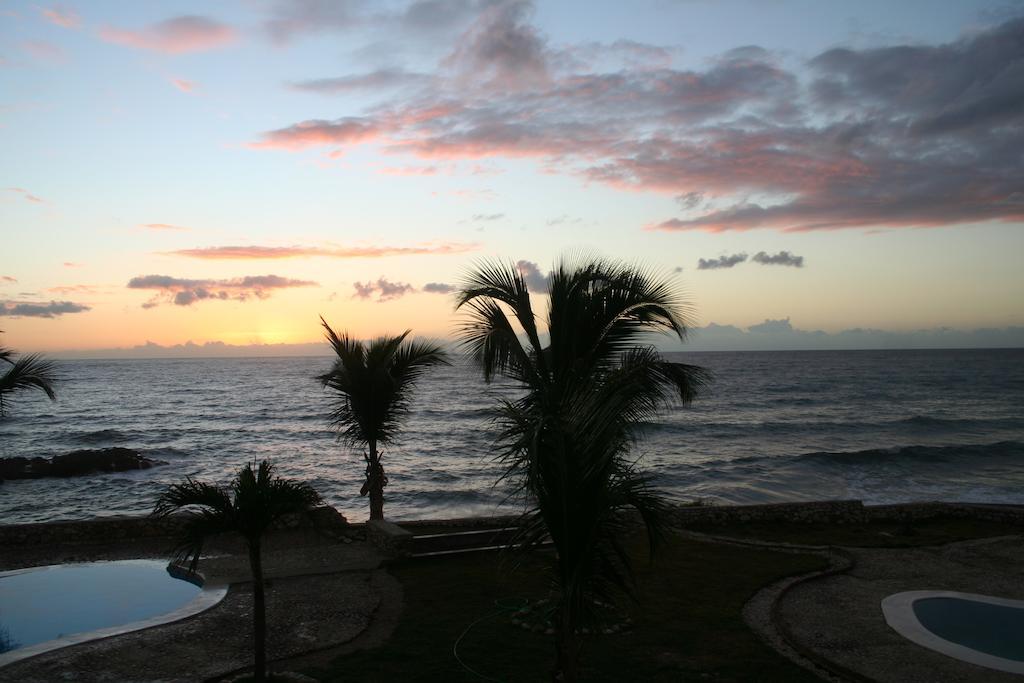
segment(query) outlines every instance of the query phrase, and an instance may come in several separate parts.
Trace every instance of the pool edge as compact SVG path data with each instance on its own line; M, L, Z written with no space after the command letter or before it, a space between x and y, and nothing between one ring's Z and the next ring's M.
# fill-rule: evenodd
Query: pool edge
M924 627L917 618L912 606L915 601L927 598L955 598L1015 608L1024 609L1024 601L955 591L919 590L898 593L888 596L881 601L881 607L886 623L901 636L923 647L961 661L986 668L1016 674L1024 674L1024 662L1007 659L986 653L943 639Z
M176 577L196 584L195 578L201 580L200 593L187 603L170 612L145 619L105 628L71 635L39 643L0 654L0 669L19 661L75 645L143 630L179 621L203 612L217 605L227 594L229 587L228 583L207 584L201 573L185 570L171 563L180 572L187 573L190 578ZM0 572L0 576L18 573L39 567L34 567L4 572Z

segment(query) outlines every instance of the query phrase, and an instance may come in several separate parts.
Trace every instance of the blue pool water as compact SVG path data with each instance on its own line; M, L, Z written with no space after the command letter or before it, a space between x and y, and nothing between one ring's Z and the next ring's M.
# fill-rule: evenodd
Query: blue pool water
M130 623L168 613L182 607L198 595L202 588L168 575L166 562L146 560L120 561L38 567L0 575L0 653L66 636Z
M936 635L948 641L991 655L1015 661L1024 662L1024 609L975 601L963 598L936 597L918 599L913 602L914 613L921 625Z

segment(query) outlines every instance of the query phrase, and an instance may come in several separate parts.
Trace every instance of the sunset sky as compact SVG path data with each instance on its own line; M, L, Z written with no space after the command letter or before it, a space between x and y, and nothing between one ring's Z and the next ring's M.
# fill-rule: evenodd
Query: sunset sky
M53 352L221 342L234 345L314 343L320 336L318 315L360 337L412 328L419 334L448 338L456 321L450 291L474 260L498 257L520 265L541 294L545 274L559 255L581 250L643 263L677 279L693 304L697 348L758 348L908 344L1024 345L1024 2L780 1L525 2L434 0L409 2L307 1L22 3L0 2L0 343L20 349Z

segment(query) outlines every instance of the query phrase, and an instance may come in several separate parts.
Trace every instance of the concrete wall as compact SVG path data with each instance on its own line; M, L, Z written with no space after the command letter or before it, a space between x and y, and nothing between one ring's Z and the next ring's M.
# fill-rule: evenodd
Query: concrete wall
M173 515L168 517L134 516L112 517L78 521L53 522L17 525L0 525L0 548L35 545L108 543L137 539L166 538L177 535L184 520L184 515ZM278 524L278 528L296 528L316 525L329 531L344 527L348 524L342 515L329 506L322 506L312 511L308 517L297 515L286 517Z

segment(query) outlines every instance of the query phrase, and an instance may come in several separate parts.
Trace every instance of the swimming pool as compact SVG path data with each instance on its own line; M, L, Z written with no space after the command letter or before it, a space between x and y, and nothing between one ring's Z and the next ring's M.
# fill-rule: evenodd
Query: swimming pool
M889 596L882 601L883 614L889 626L911 641L938 652L976 665L1007 672L1024 674L1024 601L966 593L943 591L908 591Z
M0 573L0 666L60 647L167 623L195 614L216 604L227 593L224 586L201 586L202 578L195 575L178 577L172 574L166 562L151 560L124 560L118 561L44 566Z

